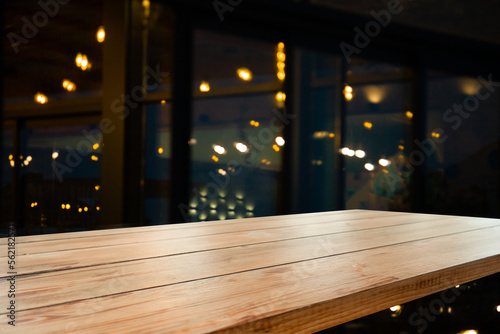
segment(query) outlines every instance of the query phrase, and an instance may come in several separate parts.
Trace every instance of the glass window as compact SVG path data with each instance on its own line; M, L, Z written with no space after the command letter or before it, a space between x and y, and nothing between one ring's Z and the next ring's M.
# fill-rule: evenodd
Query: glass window
M468 77L429 71L427 82L427 115L426 142L421 151L425 154L426 178L426 203L427 211L439 213L494 217L499 215L498 201L499 141L499 96L498 87L491 83L491 76Z
M408 163L408 153L412 150L411 135L413 113L411 109L411 75L408 69L401 66L359 59L354 59L347 68L346 83L344 91L346 101L345 130L345 147L340 151L345 157L345 204L347 209L355 208L405 211L410 209L409 196L409 185L411 174L405 170Z
M165 101L158 103L151 103L147 105L146 146L146 172L144 192L145 196L145 223L148 225L164 224L168 221L169 215L168 211L169 190L171 154L171 104Z
M336 196L338 192L336 185L337 168L336 163L337 152L334 145L338 139L335 132L335 118L340 111L337 105L336 93L341 72L341 59L337 56L319 52L299 49L296 53L299 77L296 78L299 92L298 107L298 118L295 123L300 139L298 143L298 153L294 158L294 163L298 173L294 178L296 194L293 203L293 212L303 212L326 211L337 209Z
M97 227L99 210L100 166L102 141L102 134L96 124L80 125L71 124L66 125L40 126L24 128L22 132L21 155L18 161L20 165L20 185L22 193L21 211L23 224L19 225L19 234L38 234L91 229Z
M192 137L192 195L189 214L190 220L199 221L272 215L277 213L277 194L280 173L282 168L281 153L284 142L282 135L283 127L283 109L286 97L282 90L282 81L284 77L284 64L286 57L283 43L271 43L198 30L195 34L194 43L194 89Z
M102 0L44 1L9 1L4 6L4 13L7 39L5 47L5 82L4 93L6 103L17 102L37 102L43 104L62 99L100 95L102 76L102 43L105 33L102 27Z

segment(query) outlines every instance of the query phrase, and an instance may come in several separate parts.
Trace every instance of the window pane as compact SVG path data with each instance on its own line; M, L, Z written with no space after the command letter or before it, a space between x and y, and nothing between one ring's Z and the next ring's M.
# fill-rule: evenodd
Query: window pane
M192 152L192 184L193 190L191 202L190 219L194 221L273 215L277 212L277 193L279 176L281 171L282 131L284 126L280 119L285 97L281 92L282 86L279 78L278 57L285 62L284 45L280 45L225 35L197 31L195 35L194 54L194 76L195 80L193 109Z
M97 39L97 34L102 24L102 0L75 0L62 4L57 1L16 1L8 0L5 5L6 32L7 36L5 48L5 92L6 102L33 102L37 93L43 94L48 100L38 100L45 103L55 100L77 97L100 95L102 66L102 44Z
M24 224L19 228L19 234L35 234L83 230L95 228L98 222L99 204L101 144L101 134L96 124L65 126L41 127L23 130L20 163L21 186L23 197L22 206L23 220Z
M427 84L428 103L427 108L427 127L426 131L428 146L431 153L426 159L427 211L440 213L495 217L499 215L498 201L499 141L499 93L495 87L484 83L490 81L485 76L482 81L475 77L455 76L441 73L429 72Z
M346 178L346 209L356 208L390 210L409 210L409 181L411 174L406 172L405 168L408 163L408 152L412 150L411 135L411 126L413 114L410 109L411 97L410 75L408 70L400 66L356 59L348 67L345 97L347 101L346 112L346 147L341 150L345 156ZM352 97L347 94L352 88Z
M168 220L168 201L170 197L169 193L171 153L171 104L166 102L152 103L147 105L146 146L146 178L144 191L145 195L145 220L146 224L165 224Z
M306 50L296 52L300 74L297 81L300 96L298 116L299 135L300 139L298 155L294 157L294 162L298 169L298 177L294 178L296 193L294 200L294 212L300 212L327 211L336 209L336 157L335 142L339 136L335 137L335 117L340 110L336 109L336 95L338 76L340 74L341 62L339 57L324 53Z

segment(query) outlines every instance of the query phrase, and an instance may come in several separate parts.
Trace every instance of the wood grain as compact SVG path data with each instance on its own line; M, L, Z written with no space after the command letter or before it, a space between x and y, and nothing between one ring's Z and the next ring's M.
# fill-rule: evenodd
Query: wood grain
M339 212L249 219L236 222L215 222L177 226L142 228L131 233L127 230L85 232L85 237L61 235L59 242L56 235L35 237L18 245L27 255L19 256L17 302L18 308L16 328L0 323L2 333L28 332L45 333L236 333L309 333L333 326L500 271L500 220L366 211L357 210ZM5 294L0 294L0 306L8 303ZM0 289L5 291L7 282L2 278ZM138 240L132 239L137 231Z

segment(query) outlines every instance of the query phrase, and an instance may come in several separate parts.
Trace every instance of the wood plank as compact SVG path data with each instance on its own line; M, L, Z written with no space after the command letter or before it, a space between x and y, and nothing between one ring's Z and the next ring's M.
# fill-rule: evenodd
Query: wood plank
M164 240L135 243L131 244L84 248L73 250L31 254L29 248L23 252L23 245L18 245L17 249L18 253L28 255L19 255L17 259L19 264L18 275L23 275L49 271L64 270L90 266L123 262L148 258L155 258L180 254L257 244L276 241L352 231L361 227L365 229L370 228L379 228L386 226L401 225L401 220L400 216L373 218L364 222L358 221L353 221L325 224L312 224L262 230L227 233L169 240L168 243ZM489 226L489 224L498 224L497 220L473 219L474 224ZM431 220L435 222L458 221L465 221L471 218L457 217ZM407 217L406 221L417 222L416 218Z
M134 333L202 333L214 331L241 332L306 333L330 327L383 309L404 302L500 271L500 227L496 227L433 238L279 266L116 295L19 312L17 325L26 332L47 333L77 330L87 333ZM6 328L5 333L16 332L14 328Z
M302 262L319 258L360 251L420 240L499 226L500 222L493 220L457 219L443 219L426 221L408 226L402 225L302 238L209 251L202 253L192 253L92 267L18 277L19 286L18 297L23 303L18 310L35 308L122 293L247 271L297 262ZM7 291L8 282L1 281L0 289ZM7 312L0 310L0 314Z
M257 222L249 224L237 224L221 222L208 226L191 226L191 228L146 231L135 233L126 232L102 236L95 232L87 238L81 238L40 241L25 244L21 243L17 251L17 255L23 255L44 253L67 250L72 250L138 243L149 243L157 241L168 241L191 237L202 236L215 237L220 234L236 232L254 232L262 235L268 232L277 232L281 229L286 234L288 228L295 227L295 231L306 226L335 223L335 227L327 228L330 232L333 228L340 232L396 224L409 224L423 221L443 219L442 216L429 215L422 217L404 215L374 216L358 218L332 220L332 217L311 217L307 214L306 217L296 217L289 221L272 221L267 224L267 218L262 218ZM0 257L7 257L6 253Z
M180 233L178 237L225 233L237 231L257 230L276 227L302 225L314 221L314 223L328 223L339 220L348 221L355 221L361 219L367 219L379 217L410 217L409 213L402 213L381 211L359 210L351 210L347 211L321 212L314 213L265 217L239 219L224 221L215 221L194 223L172 224L100 230L73 232L17 237L17 243L29 243L51 241L73 240L82 238L88 240L92 238L117 235L122 236L133 234L138 235L142 233L152 234L156 232L167 231L171 232L175 231ZM420 218L429 217L442 218L442 215L423 214ZM6 245L6 238L0 238L0 245Z

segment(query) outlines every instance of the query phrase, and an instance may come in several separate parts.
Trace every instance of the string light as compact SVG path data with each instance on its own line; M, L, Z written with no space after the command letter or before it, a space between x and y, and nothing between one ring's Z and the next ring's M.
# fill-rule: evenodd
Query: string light
M104 42L105 38L105 31L103 26L100 26L97 32L96 37L98 42L100 43Z

